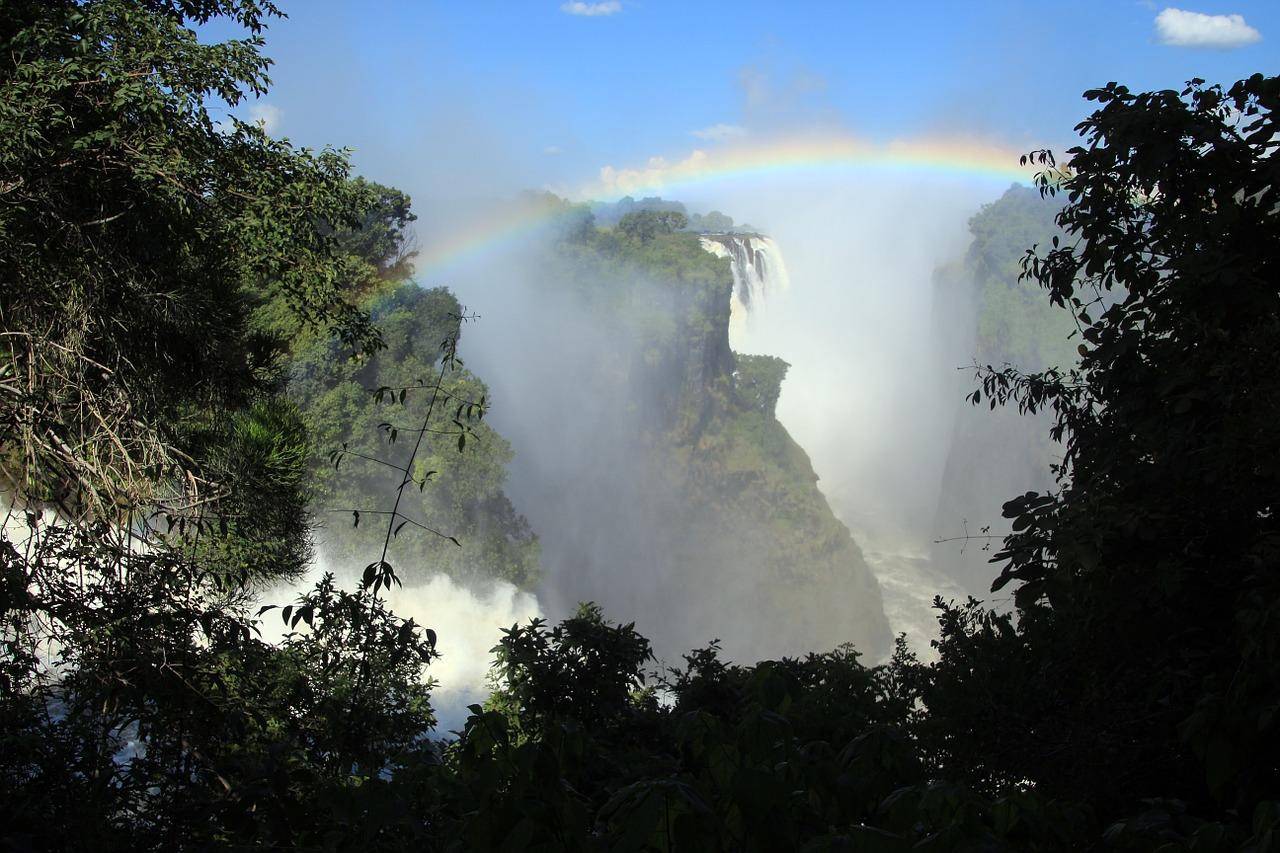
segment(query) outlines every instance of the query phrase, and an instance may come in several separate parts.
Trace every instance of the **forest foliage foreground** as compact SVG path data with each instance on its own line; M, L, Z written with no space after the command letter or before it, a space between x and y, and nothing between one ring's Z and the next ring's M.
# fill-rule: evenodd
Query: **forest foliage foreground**
M554 627L538 621L507 631L496 654L503 685L450 742L436 741L428 677L436 635L388 611L380 592L397 579L384 547L351 591L325 577L295 604L262 614L249 603L266 584L300 575L311 562L308 456L341 425L317 423L286 390L301 341L350 354L349 382L390 347L411 344L424 377L410 393L446 404L460 453L483 429L487 403L456 357L460 311L428 341L397 340L393 331L407 198L352 177L344 152L299 150L237 120L215 126L206 105L215 96L233 106L267 88L260 30L277 11L263 0L18 0L0 10L0 472L10 507L0 545L0 845L9 850L1079 850L1260 851L1280 848L1280 540L1276 512L1280 428L1277 77L1139 95L1113 83L1085 94L1095 105L1065 168L1038 151L1041 191L1066 197L1058 223L1066 237L1028 253L1024 272L1078 328L1077 365L1028 375L1007 364L981 367L972 403L1048 413L1066 454L1054 490L1011 497L995 587L1013 589L1015 613L940 602L939 660L924 666L902 647L886 666L865 667L852 647L749 666L725 665L713 647L689 653L684 667L654 673L649 641L590 606ZM460 514L499 493L493 476L466 473L466 455L451 462ZM493 552L523 580L533 542L510 515ZM231 17L250 33L246 40L204 45L193 29L215 17ZM409 464L398 492L427 495L434 477ZM276 645L260 640L258 619L284 619L291 631ZM662 241L659 229L615 238Z

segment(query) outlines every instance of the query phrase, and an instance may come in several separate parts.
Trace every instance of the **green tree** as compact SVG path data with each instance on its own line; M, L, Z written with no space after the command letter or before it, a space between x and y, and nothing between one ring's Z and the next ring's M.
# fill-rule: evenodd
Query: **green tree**
M997 557L1002 569L993 589L1013 584L1017 623L950 610L929 711L943 730L978 732L952 755L953 771L969 765L990 780L1032 779L1045 793L1088 801L1113 814L1145 796L1173 799L1204 816L1246 815L1280 788L1277 730L1280 594L1277 521L1280 377L1273 358L1280 345L1280 295L1274 287L1280 261L1280 161L1275 156L1280 79L1256 75L1225 90L1193 80L1185 90L1136 94L1114 83L1085 94L1101 106L1078 127L1086 143L1069 150L1070 165L1059 171L1047 151L1031 155L1047 167L1038 178L1042 192L1067 196L1057 221L1067 236L1025 260L1025 274L1044 288L1051 303L1070 311L1079 327L1079 366L1033 374L987 369L971 399L1015 403L1025 411L1049 410L1065 449L1057 491L1019 496L1004 506L1014 528Z
M290 394L300 405L316 452L311 479L313 502L327 526L322 536L327 555L338 563L366 562L381 549L387 528L384 503L399 487L411 447L418 444L409 473L412 481L398 510L415 523L395 536L389 550L390 559L403 581L441 572L466 583L496 577L529 588L538 578L539 542L524 517L517 513L502 489L513 453L510 444L480 417L487 407L487 387L459 361L442 374L440 342L448 340L455 349L460 340L462 309L454 296L442 288L426 290L411 282L386 283L363 302L380 329L386 348L370 358L346 359L337 340L318 338L298 351L290 366ZM432 406L432 384L442 375L441 393Z
M488 709L475 706L460 740L450 747L437 785L443 794L437 814L459 844L476 851L523 849L671 851L872 850L1082 850L1093 827L1084 811L1019 792L995 800L934 778L910 729L920 670L902 643L891 665L865 668L852 648L743 666L722 662L715 644L687 655L683 667L645 674L648 642L629 625L611 624L590 604L553 629L538 621L508 630L499 649L500 669L511 680ZM663 691L665 704L641 686L648 681Z
M380 277L386 279L398 279L407 276L411 262L416 253L404 229L417 218L411 211L411 203L407 194L394 188L356 178L354 182L357 188L370 190L374 195L373 203L355 227L348 227L339 232L339 244L345 252L374 264Z
M688 218L684 213L677 211L662 211L645 209L629 213L623 216L616 227L618 231L629 239L644 243L652 240L659 235L669 234L684 229L688 224Z
M261 23L275 7L251 2L98 2L21 3L6 9L0 109L0 180L5 202L0 212L0 276L7 284L0 299L6 334L0 371L7 379L0 401L4 479L29 497L59 504L64 512L102 516L139 504L210 505L232 471L205 469L198 444L208 428L190 406L238 405L270 379L272 342L255 334L249 321L252 288L279 294L303 320L336 330L349 348L373 351L378 339L366 316L342 297L342 286L361 272L317 227L359 224L352 216L368 207L369 188L348 182L346 158L338 152L300 152L241 122L220 132L203 105L213 95L234 106L265 90L267 61L259 55ZM231 16L255 34L242 41L203 45L186 25L216 16Z
M634 623L614 625L607 622L597 604L581 604L576 614L550 629L541 618L532 620L526 627L514 626L505 632L497 651L496 670L503 686L503 703L513 708L513 717L525 725L534 726L558 719L570 719L593 725L625 713L645 683L642 667L653 658L648 640L634 631Z
M374 354L382 343L368 316L347 297L379 272L344 240L379 200L372 186L351 180L343 152L297 150L251 125L216 126L205 104L214 97L235 108L267 85L260 32L276 7L256 0L59 0L7 4L0 13L0 465L6 502L0 552L0 845L22 849L170 849L257 844L319 846L327 833L373 825L369 792L420 748L431 720L421 668L432 652L430 635L386 612L369 587L343 594L323 584L287 615L291 629L309 625L276 648L258 641L248 603L256 584L301 572L311 555L305 510L307 437L300 413L284 396L280 358L289 346L265 308L279 304L291 327L336 337L345 353ZM202 44L194 28L219 17L232 19L251 33L244 40Z

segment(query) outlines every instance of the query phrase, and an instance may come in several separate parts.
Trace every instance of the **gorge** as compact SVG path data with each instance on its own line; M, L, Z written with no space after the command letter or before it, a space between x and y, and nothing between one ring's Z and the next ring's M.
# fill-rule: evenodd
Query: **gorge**
M773 413L787 365L777 357L736 353L731 343L756 309L786 288L785 267L775 244L760 235L661 234L648 241L630 241L611 229L590 228L538 257L519 284L486 305L473 352L502 404L493 421L515 448L509 492L540 536L545 576L539 598L550 613L567 613L579 600L595 600L609 612L627 612L668 657L720 638L728 657L739 661L852 642L872 660L888 653L890 635L877 586L848 530L835 518L818 488L811 463Z
M999 429L962 401L970 379L953 370L966 351L994 361L1022 358L1014 343L1032 321L1012 313L999 293L1018 293L1013 259L981 235L1008 231L1020 216L1051 216L1014 190L976 219L968 259L938 268L932 284L934 371L957 378L931 391L930 405L954 420L937 486L922 491L938 508L933 530L899 532L885 527L837 470L835 513L811 461L775 412L790 366L775 354L775 324L791 293L791 276L778 241L755 230L728 229L671 231L639 240L626 237L607 206L590 213L552 198L553 222L528 250L459 281L459 292L483 307L480 322L464 325L461 347L471 367L456 380L458 390L498 401L478 443L460 456L441 448L430 453L434 479L419 512L462 537L463 549L434 537L406 536L390 548L408 583L397 607L429 616L410 590L428 585L453 608L485 619L491 601L495 628L504 613L564 615L585 600L633 617L668 659L718 638L731 659L771 657L852 642L869 661L884 658L891 634L905 631L914 649L927 656L936 630L932 598L984 594L985 543L929 544L997 519L1004 481L989 482L1002 449L1025 448L1027 471L1044 470L1047 452L1033 424L1005 412ZM405 384L429 371L433 357L422 342L437 340L461 306L453 295L403 282L368 303L390 334L391 349L339 379L333 349L300 359L293 379L325 444L375 453L385 440L385 413L363 407L360 388ZM321 477L333 505L375 502L394 485L388 472L357 457ZM336 521L325 540L329 561L354 571L382 533ZM489 648L482 632L462 646L443 640L474 678ZM808 363L798 399L830 394ZM632 208L674 210L679 203L648 199ZM404 415L421 415L411 396ZM1005 331L987 329L1001 317Z
M280 4L258 0L69 0L6 4L0 28L0 644L0 851L308 851L382 853L903 851L1261 853L1280 841L1280 305L1280 77L1244 72L1272 66L1280 10L1249 0L1242 12L1085 8L1069 32L996 3L950 15L868 4L719 9L626 1L519 4Z

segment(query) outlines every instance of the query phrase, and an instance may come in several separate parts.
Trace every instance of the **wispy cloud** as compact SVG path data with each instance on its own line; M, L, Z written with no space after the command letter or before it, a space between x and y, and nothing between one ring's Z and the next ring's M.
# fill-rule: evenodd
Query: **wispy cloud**
M622 11L622 3L617 0L604 0L604 2L583 2L579 0L572 0L562 4L560 8L562 12L573 15L593 17L612 15Z
M711 126L691 131L691 135L699 139L710 141L723 141L737 139L747 136L748 131L740 126L720 123Z
M1258 30L1248 25L1242 15L1236 14L1212 15L1173 8L1166 8L1157 15L1155 21L1158 38L1161 43L1171 46L1228 49L1240 47L1258 42L1262 37Z
M543 148L543 154L547 156L556 156L562 154L562 149L558 146L554 145L550 145Z
M833 111L826 95L828 84L825 77L802 65L787 64L780 67L771 60L765 60L739 68L737 82L742 101L742 113L744 124L752 129L753 135L763 132L773 132L838 124L839 118Z
M271 136L279 128L283 113L280 108L272 104L259 102L251 105L248 110L251 121L257 123L262 126L264 132Z

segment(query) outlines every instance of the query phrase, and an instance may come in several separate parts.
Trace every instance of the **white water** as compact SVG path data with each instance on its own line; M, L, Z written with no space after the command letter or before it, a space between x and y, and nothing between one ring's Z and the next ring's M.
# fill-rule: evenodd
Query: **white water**
M494 656L491 651L501 637L501 630L542 615L537 599L506 582L493 581L480 591L459 586L446 576L437 575L422 583L407 584L388 593L388 606L398 615L432 628L437 632L440 657L432 662L428 672L438 683L432 694L432 704L438 719L438 732L460 729L468 714L466 709L469 704L484 702L490 691L488 677Z
M744 351L756 316L760 316L768 304L789 289L789 279L782 255L776 244L771 238L759 235L723 234L711 234L700 237L702 248L716 256L730 258L735 287L732 292L729 332L730 344L735 350Z
M921 546L913 549L899 541L886 542L883 548L854 531L868 565L880 584L886 617L894 634L905 633L909 648L925 661L936 660L937 654L931 643L938 635L937 611L933 609L934 596L941 596L944 601L963 601L967 595L961 587L933 566L928 550Z
M425 673L437 682L430 701L438 719L437 731L441 734L460 729L468 716L467 705L484 702L490 691L488 679L494 656L491 650L498 644L504 629L542 615L536 596L503 581L491 581L476 589L462 586L443 574L421 579L405 580L404 585L384 593L389 610L436 632L439 657L431 662ZM286 605L312 586L325 571L334 571L339 586L354 590L359 575L331 565L321 557L304 579L293 585L273 589L262 597L268 603ZM263 640L278 643L285 632L277 612L270 612L262 619Z

